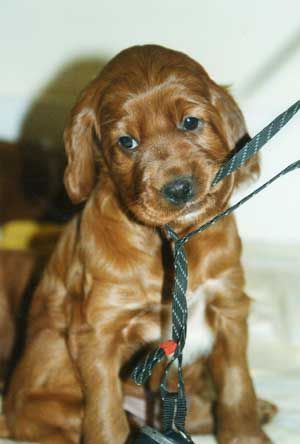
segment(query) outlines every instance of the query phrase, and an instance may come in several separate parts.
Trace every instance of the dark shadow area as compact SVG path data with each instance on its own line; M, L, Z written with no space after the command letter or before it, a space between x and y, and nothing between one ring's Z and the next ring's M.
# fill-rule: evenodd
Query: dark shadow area
M38 98L32 103L31 107L28 111L23 123L20 136L20 140L34 141L49 147L62 145L62 135L69 112L79 94L82 90L102 69L106 63L106 59L96 58L82 58L66 64L59 71L40 93Z
M79 59L66 64L40 92L37 98L33 102L24 119L18 140L14 143L0 142L0 225L10 220L17 219L31 219L51 221L60 223L67 221L76 210L66 195L63 184L63 173L66 161L63 145L63 132L69 113L81 90L98 74L105 64L105 60L91 57Z

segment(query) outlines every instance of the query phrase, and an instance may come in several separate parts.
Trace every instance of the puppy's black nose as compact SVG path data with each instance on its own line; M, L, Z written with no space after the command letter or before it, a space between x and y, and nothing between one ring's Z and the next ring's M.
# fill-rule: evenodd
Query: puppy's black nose
M174 205L181 205L186 203L192 199L194 194L194 182L192 176L181 176L172 181L168 183L161 189L162 193L167 200Z

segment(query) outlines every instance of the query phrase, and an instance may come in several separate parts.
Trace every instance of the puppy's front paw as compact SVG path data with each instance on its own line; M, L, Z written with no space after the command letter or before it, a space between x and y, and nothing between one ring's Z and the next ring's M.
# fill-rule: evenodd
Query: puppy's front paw
M277 414L278 410L278 408L273 404L271 402L260 399L258 399L257 402L257 411L259 420L261 424L265 424L271 421L273 417Z
M225 433L220 433L218 437L218 444L272 444L272 442L268 436L262 431L257 432L257 433L249 435L232 436L231 434Z

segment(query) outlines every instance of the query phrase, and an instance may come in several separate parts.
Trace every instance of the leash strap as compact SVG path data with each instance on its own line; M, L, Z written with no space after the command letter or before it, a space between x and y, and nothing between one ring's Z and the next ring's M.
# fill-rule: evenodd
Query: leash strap
M197 234L201 233L224 217L230 214L253 197L262 191L275 181L281 177L295 170L300 167L300 160L288 165L288 166L259 187L249 194L247 195L235 204L230 207L217 215L201 226L180 239L180 243L184 244L191 238Z
M160 386L161 398L163 402L163 408L162 427L164 432L172 429L174 423L178 430L185 431L184 426L186 414L186 402L182 372L182 352L185 342L186 337L187 315L187 303L185 295L186 294L188 277L187 273L187 261L186 254L180 239L171 227L166 226L167 233L174 241L174 273L175 277L172 295L172 341L168 341L174 344L174 350L165 369ZM164 344L162 344L148 354L145 361L136 366L133 372L132 376L135 382L139 385L144 384L150 376L155 365L168 355L165 350ZM175 360L177 360L178 392L169 392L167 382L170 369Z
M188 241L234 211L279 178L299 168L300 170L300 159L290 165L235 204L217 215L195 230L180 238L169 225L165 225L166 234L174 241L174 284L172 294L172 341L166 341L174 344L174 351L165 368L160 386L160 390L163 406L162 428L164 432L171 430L175 427L179 430L185 432L186 402L182 372L182 354L186 338L187 320L187 309L186 294L188 279L188 265L184 245ZM277 117L237 152L222 166L212 182L213 186L244 164L247 160L258 152L275 134L281 130L300 109L300 101L298 101ZM164 343L149 353L144 362L137 365L133 372L132 377L137 384L141 385L149 378L155 365L169 354ZM168 376L171 366L177 359L177 368L178 388L177 392L169 392L167 385Z
M241 166L251 157L257 153L271 138L285 126L288 122L298 111L300 107L300 101L297 101L284 112L278 116L268 125L262 130L253 138L247 143L224 164L220 169L212 182L212 186L216 185L220 181L224 178L229 175Z

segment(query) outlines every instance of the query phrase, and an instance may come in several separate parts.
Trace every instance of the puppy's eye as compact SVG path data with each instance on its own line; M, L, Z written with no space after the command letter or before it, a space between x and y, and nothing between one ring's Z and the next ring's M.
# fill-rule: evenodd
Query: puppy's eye
M138 142L133 138L131 136L127 136L127 135L125 136L121 136L118 140L119 145L123 148L127 149L128 150L133 150L138 146Z
M191 131L196 130L201 128L203 124L203 122L202 120L192 116L185 117L181 124L182 129L186 131Z

